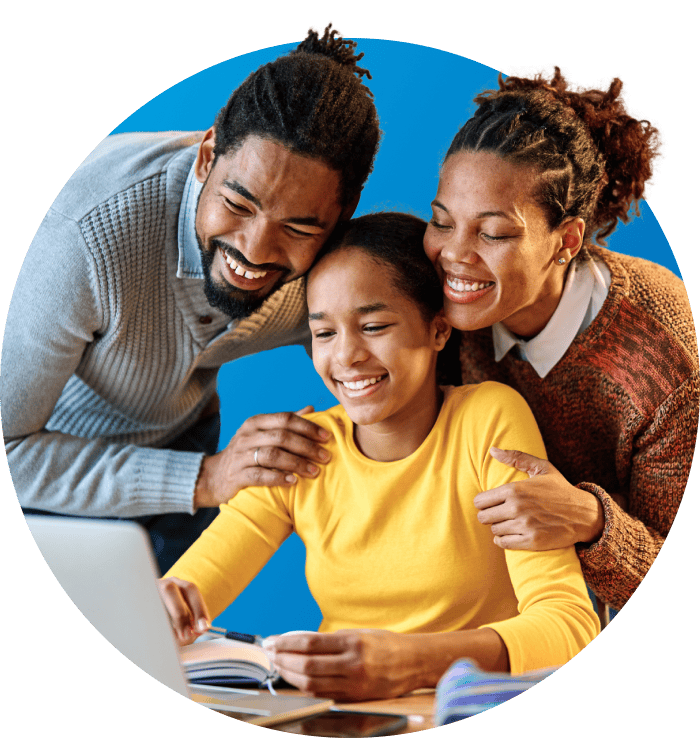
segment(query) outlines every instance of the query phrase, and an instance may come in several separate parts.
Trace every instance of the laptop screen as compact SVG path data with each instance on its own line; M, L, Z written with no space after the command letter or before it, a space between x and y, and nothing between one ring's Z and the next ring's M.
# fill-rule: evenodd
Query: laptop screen
M105 638L136 665L167 686L185 696L189 694L169 621L156 587L157 570L148 538L140 526L132 522L26 515L27 524L42 554L62 587L84 615Z

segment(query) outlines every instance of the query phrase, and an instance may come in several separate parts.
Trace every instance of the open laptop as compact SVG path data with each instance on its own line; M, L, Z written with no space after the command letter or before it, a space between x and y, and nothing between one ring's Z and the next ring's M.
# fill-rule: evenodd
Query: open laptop
M312 714L327 709L332 702L300 695L274 695L253 690L243 694L221 688L203 687L190 688L184 675L170 623L156 586L157 570L149 539L142 527L133 522L33 515L25 515L27 524L42 554L58 581L75 604L102 635L137 666L173 690L206 706L258 724L269 725L289 719L290 715Z

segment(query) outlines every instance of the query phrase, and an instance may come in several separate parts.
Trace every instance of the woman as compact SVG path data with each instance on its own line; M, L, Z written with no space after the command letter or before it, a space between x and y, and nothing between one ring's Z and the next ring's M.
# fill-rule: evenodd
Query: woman
M523 474L494 460L488 451L495 442L542 455L544 448L530 411L517 392L497 383L442 389L436 382L437 359L451 332L443 316L440 284L421 246L426 223L411 216L393 213L364 216L344 226L309 274L307 291L314 366L341 406L309 416L332 434L328 446L332 458L315 479L301 479L292 487L248 487L237 494L159 585L179 642L188 643L242 591L293 529L306 544L308 584L324 616L319 632L278 636L271 645L274 662L283 678L306 691L338 699L388 698L422 687L433 687L457 657L474 658L485 670L520 672L563 664L596 635L599 625L591 606L573 547L540 553L504 551L492 545L490 532L477 521L472 498L482 490L521 478Z
M464 383L498 380L515 388L526 398L539 424L551 463L504 449L494 451L495 457L529 473L530 479L484 492L475 498L479 520L493 531L495 543L507 549L542 550L576 544L586 581L600 599L618 609L628 600L651 565L674 520L690 471L698 423L698 355L691 313L682 281L656 264L606 251L600 245L642 195L656 148L656 129L627 115L619 96L622 82L614 79L608 91L573 92L556 67L553 80L509 78L476 98L478 110L456 135L446 155L424 243L442 281L446 315L451 325L463 331L460 355Z

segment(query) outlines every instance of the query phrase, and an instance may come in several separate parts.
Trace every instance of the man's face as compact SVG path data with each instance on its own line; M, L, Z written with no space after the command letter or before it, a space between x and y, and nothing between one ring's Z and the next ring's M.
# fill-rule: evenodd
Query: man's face
M221 156L214 162L214 131L210 128L200 146L195 171L198 180L203 183L196 211L196 232L205 272L205 292L210 303L234 319L250 316L280 285L298 278L306 272L341 216L350 218L351 208L344 213L340 203L340 174L319 160L298 155L278 143L251 134L234 153Z

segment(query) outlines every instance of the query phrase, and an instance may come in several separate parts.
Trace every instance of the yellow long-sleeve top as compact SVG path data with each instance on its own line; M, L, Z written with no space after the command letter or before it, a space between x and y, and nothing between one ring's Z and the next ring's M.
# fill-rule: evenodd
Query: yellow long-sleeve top
M431 633L488 626L497 631L507 645L512 673L564 664L599 632L599 623L589 600L574 547L544 552L504 551L494 544L490 528L477 522L474 495L526 475L495 461L488 452L491 446L525 451L543 457L545 453L538 428L523 398L510 387L493 382L448 389L436 423L420 447L406 459L382 463L363 456L354 442L352 422L340 406L306 416L333 434L327 446L333 457L314 480L300 478L293 487L250 487L240 491L222 510L212 524L166 575L193 582L200 590L213 618L226 608L249 583L294 529L307 548L306 574L309 587L323 614L320 631L334 631L345 628L381 628L403 633Z

